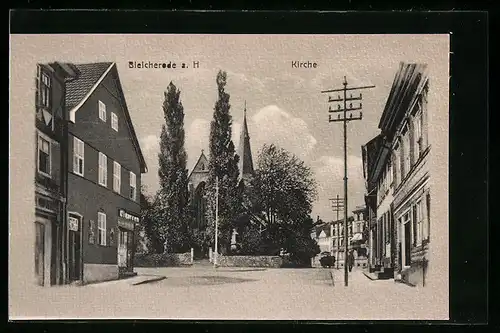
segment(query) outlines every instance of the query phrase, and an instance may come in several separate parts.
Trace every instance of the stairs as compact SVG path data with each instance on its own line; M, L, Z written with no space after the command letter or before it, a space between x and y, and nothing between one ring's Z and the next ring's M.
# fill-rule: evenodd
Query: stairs
M381 267L376 270L370 271L364 271L363 274L367 277L372 280L386 280L394 278L394 273L393 269Z

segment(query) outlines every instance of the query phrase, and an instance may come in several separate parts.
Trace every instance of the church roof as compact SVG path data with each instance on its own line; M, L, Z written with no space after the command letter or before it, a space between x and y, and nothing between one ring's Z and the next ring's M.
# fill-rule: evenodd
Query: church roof
M240 177L243 177L254 174L252 155L250 143L250 139L246 117L246 103L245 101L244 117L242 129L240 137L239 148L238 152L239 158L239 162L238 162Z
M200 173L208 173L208 160L204 153L203 149L198 159L190 173L189 172L188 180L190 179L193 172Z

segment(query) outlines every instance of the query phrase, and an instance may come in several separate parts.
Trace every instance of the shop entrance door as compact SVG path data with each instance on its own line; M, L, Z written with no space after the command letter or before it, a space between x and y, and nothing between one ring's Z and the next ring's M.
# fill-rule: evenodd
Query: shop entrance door
M119 230L118 255L118 266L123 268L127 267L127 258L128 256L127 252L128 236L128 232L125 230L120 228Z
M68 255L69 271L69 281L72 282L81 280L81 231L80 224L81 220L76 217L69 217L69 232L68 239L69 251Z

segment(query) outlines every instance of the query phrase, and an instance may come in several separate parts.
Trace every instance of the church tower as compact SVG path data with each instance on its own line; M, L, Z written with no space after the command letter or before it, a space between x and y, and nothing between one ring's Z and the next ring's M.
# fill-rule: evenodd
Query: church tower
M246 116L246 102L245 100L244 115L243 124L240 136L239 147L238 151L239 159L238 163L240 182L243 178L244 183L245 182L251 179L254 174L254 170L251 150L250 143L250 137L248 132L248 128Z

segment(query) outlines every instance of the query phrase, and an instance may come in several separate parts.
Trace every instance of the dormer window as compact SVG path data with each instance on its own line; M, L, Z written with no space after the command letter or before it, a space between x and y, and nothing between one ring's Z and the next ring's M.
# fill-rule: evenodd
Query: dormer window
M205 169L205 165L203 164L201 164L201 167L200 167L203 172Z

